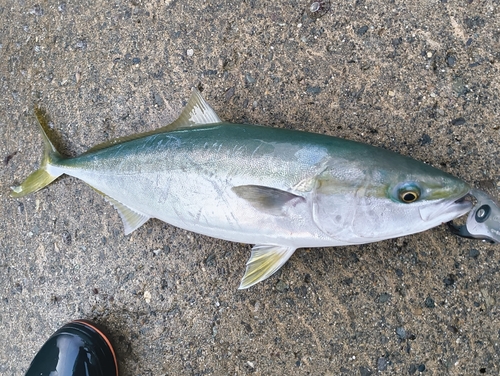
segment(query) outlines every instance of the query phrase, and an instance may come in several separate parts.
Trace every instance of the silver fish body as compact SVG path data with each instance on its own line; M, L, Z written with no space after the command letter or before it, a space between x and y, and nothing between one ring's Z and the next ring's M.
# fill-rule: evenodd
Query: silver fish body
M70 159L61 157L46 138L51 149L42 165L45 182L27 183L15 188L13 195L20 196L42 187L63 173L79 178L104 195L118 210L124 222L126 234L133 231L150 218L157 218L173 225L205 235L237 242L255 244L240 288L246 288L268 277L283 265L297 248L334 246L367 243L424 231L462 215L471 210L471 202L460 200L470 191L470 186L463 181L428 165L380 148L324 135L251 125L223 123L196 91L180 118L172 124L158 131L109 144Z

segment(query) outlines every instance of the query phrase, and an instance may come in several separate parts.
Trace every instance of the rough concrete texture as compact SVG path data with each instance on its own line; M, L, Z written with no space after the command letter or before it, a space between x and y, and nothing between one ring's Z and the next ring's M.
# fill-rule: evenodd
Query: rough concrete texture
M246 291L237 291L251 247L204 237L152 220L130 236L124 236L121 221L113 208L83 182L65 177L37 193L18 200L8 197L10 186L20 182L39 165L42 143L32 112L36 102L51 116L54 130L64 152L72 156L110 138L153 129L175 118L187 101L192 86L197 86L223 119L326 133L384 147L429 163L477 185L485 186L498 195L500 87L500 1L422 1L338 0L311 13L308 1L228 1L172 0L94 1L4 0L0 2L0 129L1 199L0 246L0 374L21 376L40 347L52 332L70 319L89 318L107 327L116 345L122 375L363 375L498 375L500 371L500 256L497 246L453 236L445 226L417 235L361 246L299 250L275 276Z

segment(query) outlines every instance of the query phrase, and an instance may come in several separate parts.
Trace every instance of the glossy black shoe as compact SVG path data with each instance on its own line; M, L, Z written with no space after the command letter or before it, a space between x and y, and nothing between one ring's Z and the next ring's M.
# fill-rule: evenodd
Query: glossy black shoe
M112 346L109 340L95 324L84 320L76 320L65 325L53 334L36 355L25 376L118 376L118 369L116 357Z

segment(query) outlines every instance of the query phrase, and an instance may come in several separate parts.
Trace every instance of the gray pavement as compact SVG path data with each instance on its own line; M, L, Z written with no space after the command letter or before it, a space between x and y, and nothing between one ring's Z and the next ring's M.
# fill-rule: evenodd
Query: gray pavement
M21 181L38 166L43 146L32 111L37 102L51 117L55 134L64 152L73 156L104 140L160 127L176 117L187 100L192 86L197 86L223 119L325 133L384 147L429 163L499 195L500 4L497 0L481 1L332 1L329 9L310 13L310 1L197 1L193 0L113 1L44 1L4 0L0 2L0 178L0 375L22 375L40 346L52 332L70 319L87 318L107 326L116 346L122 375L292 375L498 375L500 371L500 254L496 245L454 237L445 226L417 235L362 246L299 250L275 276L246 291L237 291L251 247L204 237L152 220L131 235L125 236L116 211L83 182L64 177L40 192L18 200L9 198L9 187Z

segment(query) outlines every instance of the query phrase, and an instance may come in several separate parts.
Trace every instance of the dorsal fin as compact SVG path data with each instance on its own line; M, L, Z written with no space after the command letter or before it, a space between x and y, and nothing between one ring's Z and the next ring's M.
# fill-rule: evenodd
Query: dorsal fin
M150 131L122 137L116 138L97 145L89 149L86 153L92 152L106 148L113 145L133 140L147 136L181 129L207 125L221 122L221 120L212 108L202 96L198 89L194 88L190 99L178 118L173 122L163 127Z
M186 106L178 118L172 123L165 127L161 128L165 131L170 131L179 129L199 126L203 126L209 124L220 123L221 120L212 108L202 96L198 89L194 88L192 90L192 94Z

